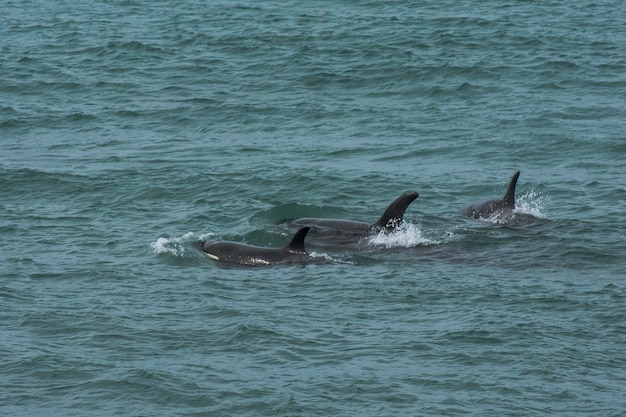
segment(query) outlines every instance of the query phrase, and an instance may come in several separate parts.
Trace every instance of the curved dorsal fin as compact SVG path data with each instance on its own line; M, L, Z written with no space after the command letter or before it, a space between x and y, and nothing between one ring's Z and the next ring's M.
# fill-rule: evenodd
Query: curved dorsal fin
M298 230L294 235L290 243L284 248L293 252L301 252L306 253L304 245L304 239L306 235L310 229L310 227L303 227Z
M516 207L515 206L515 190L517 181L521 171L517 171L513 176L509 184L509 186L507 191L503 199L503 201L507 207L512 208Z
M376 223L375 226L391 230L401 222L406 209L418 196L418 192L406 192L393 201L388 207Z

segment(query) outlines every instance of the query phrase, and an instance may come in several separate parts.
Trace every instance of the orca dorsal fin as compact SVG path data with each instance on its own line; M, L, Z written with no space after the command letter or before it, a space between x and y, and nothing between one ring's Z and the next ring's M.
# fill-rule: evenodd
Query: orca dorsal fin
M418 192L406 192L393 201L388 207L376 223L375 226L389 230L393 230L402 220L407 207L418 197Z
M513 176L509 184L509 186L505 195L503 199L504 204L508 207L510 208L514 208L515 206L515 191L518 178L520 174L520 171L517 171Z
M294 235L290 243L284 248L292 252L299 252L306 253L304 245L304 241L305 237L309 231L311 227L303 227L298 230Z

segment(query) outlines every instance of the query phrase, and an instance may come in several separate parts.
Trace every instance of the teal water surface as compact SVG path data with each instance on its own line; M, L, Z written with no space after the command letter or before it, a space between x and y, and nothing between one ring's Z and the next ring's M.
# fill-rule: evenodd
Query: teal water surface
M3 244L0 254L0 411L1 415L238 416L623 416L626 412L626 181L626 6L616 1L533 2L509 1L181 2L114 1L40 2L3 1L0 17L0 227ZM357 250L308 244L309 251L329 263L246 269L222 269L193 249L192 242L209 237L265 246L283 246L294 232L285 221L298 217L329 217L375 221L394 198L411 189L421 194L406 210L406 223L397 233L371 237ZM463 219L457 213L467 203L501 195L518 169L517 207L533 220L511 224Z

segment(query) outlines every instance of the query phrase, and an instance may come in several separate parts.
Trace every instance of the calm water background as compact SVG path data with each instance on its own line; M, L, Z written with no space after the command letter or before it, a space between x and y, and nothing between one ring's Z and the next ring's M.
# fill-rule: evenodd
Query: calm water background
M626 133L626 5L620 1L343 1L215 1L4 1L0 1L0 303L0 411L1 415L248 416L623 416L626 412ZM218 268L191 248L192 241L207 236L267 246L282 246L293 232L281 221L303 215L376 220L390 201L408 189L421 193L407 211L407 228L356 253L310 248L334 263L246 270ZM455 213L468 202L503 194L510 176L519 168L518 205L538 221L510 226L461 219Z

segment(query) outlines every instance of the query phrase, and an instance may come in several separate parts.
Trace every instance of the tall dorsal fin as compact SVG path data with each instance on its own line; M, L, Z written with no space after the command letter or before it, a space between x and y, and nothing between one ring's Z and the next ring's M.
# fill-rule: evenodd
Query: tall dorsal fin
M516 185L518 178L520 174L520 171L517 171L513 176L511 180L507 191L503 199L503 201L507 207L512 208L516 207L515 206L515 193Z
M375 226L389 230L391 230L401 222L406 209L418 196L418 192L406 192L393 201L388 207L376 223Z
M311 227L303 227L298 230L294 235L290 243L284 248L293 252L301 252L306 253L304 245L304 239Z

